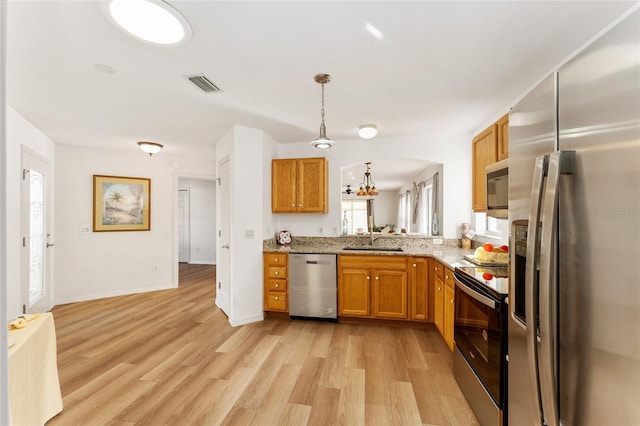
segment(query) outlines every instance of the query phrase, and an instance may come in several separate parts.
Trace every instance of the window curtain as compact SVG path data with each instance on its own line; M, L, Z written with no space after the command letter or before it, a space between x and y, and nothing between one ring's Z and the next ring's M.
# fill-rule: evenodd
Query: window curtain
M439 228L440 230L439 219L439 206L438 202L439 186L439 173L435 173L433 177L433 183L432 196L433 198L432 203L433 209L431 229L431 235L440 235Z

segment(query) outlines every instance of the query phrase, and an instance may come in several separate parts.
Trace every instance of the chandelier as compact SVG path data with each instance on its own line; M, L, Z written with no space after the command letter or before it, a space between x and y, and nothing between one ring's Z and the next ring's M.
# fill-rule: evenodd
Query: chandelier
M370 167L371 162L366 162L366 170L364 174L363 181L360 185L359 189L357 193L358 196L375 196L379 194L378 190L376 188L371 176Z
M318 138L311 142L311 145L316 148L322 149L326 149L330 148L334 145L334 141L328 138L326 134L326 129L324 119L325 112L324 107L324 85L329 82L331 78L329 74L318 74L313 78L317 83L321 84L322 89L321 94L321 120L320 133Z

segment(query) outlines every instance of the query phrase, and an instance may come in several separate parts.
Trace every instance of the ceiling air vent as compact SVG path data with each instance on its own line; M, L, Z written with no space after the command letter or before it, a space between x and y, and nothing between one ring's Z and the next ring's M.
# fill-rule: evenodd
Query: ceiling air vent
M204 75L194 75L192 76L187 76L188 79L202 90L207 93L212 92L218 92L221 90Z

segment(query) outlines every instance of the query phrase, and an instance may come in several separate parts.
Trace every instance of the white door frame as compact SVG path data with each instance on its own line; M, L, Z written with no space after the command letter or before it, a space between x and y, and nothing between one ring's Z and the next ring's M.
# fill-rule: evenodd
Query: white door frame
M190 224L190 189L180 189L178 192L178 238L178 258L179 262L184 262L189 263L191 259ZM181 257L180 249L184 250ZM182 233L182 239L180 237Z
M231 234L231 221L230 194L232 190L231 185L231 161L230 156L226 156L217 163L218 177L218 189L216 193L217 224L218 230L216 234L218 239L217 243L216 258L217 267L216 272L217 287L216 294L216 305L227 314L231 318L231 291L230 287L231 279L231 250L230 246Z
M176 288L179 286L179 257L178 252L179 248L178 221L178 198L180 187L180 179L188 179L212 181L216 180L215 175L194 174L175 172L173 178L174 191L173 192L173 205L174 209L173 220L173 257L173 262L172 266L173 270L173 287Z

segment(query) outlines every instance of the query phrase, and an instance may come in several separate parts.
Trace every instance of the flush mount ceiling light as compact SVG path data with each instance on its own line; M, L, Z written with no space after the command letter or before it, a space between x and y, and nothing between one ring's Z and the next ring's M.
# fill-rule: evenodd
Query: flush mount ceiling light
M364 174L363 181L360 185L359 189L357 193L358 196L375 196L379 194L378 190L375 187L375 183L372 179L370 170L370 166L371 162L366 162L366 170Z
M370 139L376 136L377 134L377 126L374 124L364 124L360 126L359 125L359 129L358 133L361 138L366 139Z
M149 43L162 46L176 46L181 45L189 41L191 37L191 29L185 18L176 10L168 4L160 0L111 0L100 2L100 6L107 19L123 32L139 40Z
M151 156L154 154L159 152L163 147L164 146L158 143L146 141L141 141L137 143L142 151L148 154Z
M329 74L318 74L313 78L317 83L321 84L322 89L321 94L321 120L320 133L318 138L311 142L311 145L316 148L322 149L326 149L330 148L334 145L334 141L330 139L326 136L326 129L324 119L325 112L324 107L324 85L329 82L331 78Z

